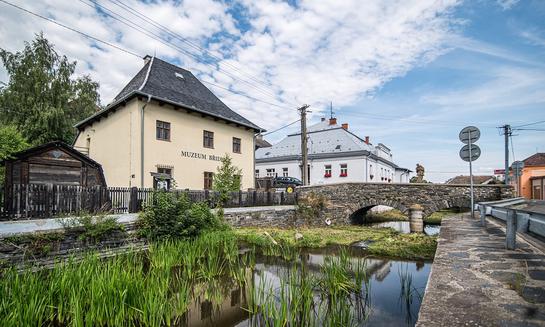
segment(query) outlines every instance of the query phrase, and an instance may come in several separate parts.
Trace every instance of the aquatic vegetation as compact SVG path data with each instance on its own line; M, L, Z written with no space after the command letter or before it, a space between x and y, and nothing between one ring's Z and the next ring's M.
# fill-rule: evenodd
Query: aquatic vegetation
M364 240L369 241L368 253L373 255L407 259L433 259L437 245L436 237L419 234L401 234L389 228L373 228L361 226L336 226L332 227L322 227L299 229L259 228L243 228L235 229L234 232L240 240L261 249L273 248L270 254L274 256L274 249L278 248L273 240L283 247L308 248L317 248L332 245L349 245L355 242ZM304 238L296 240L294 236L296 232L301 233Z
M59 324L71 326L150 326L172 325L186 311L191 298L191 294L199 285L215 281L224 276L243 284L245 276L240 270L236 238L229 232L212 232L193 240L179 241L171 240L153 244L148 253L130 253L107 259L101 259L97 253L90 253L77 262L73 259L66 262L58 262L52 270L35 272L30 269L20 272L14 269L4 270L0 282L0 326L9 326Z
M345 249L336 257L326 257L324 263L319 272L309 272L303 260L292 262L279 282L269 281L262 272L257 272L257 282L253 290L249 290L247 311L251 314L250 325L255 326L353 326L360 325L368 318L370 310L369 293L370 289L369 280L366 274L366 267L364 259L351 258Z
M237 235L230 231L207 232L196 238L181 240L168 239L150 244L149 251L128 253L111 258L101 258L98 253L89 253L83 257L57 263L53 269L34 272L30 269L21 272L14 269L0 270L0 326L40 325L81 326L161 326L182 325L198 319L214 323L225 307L235 310L252 326L365 326L372 312L371 275L379 273L384 278L389 272L389 260L355 257L355 252L346 247L330 248L326 254L313 254L283 241L266 245L262 248L240 248ZM419 292L411 275L400 269L395 282L400 279L400 318L413 323L420 303Z

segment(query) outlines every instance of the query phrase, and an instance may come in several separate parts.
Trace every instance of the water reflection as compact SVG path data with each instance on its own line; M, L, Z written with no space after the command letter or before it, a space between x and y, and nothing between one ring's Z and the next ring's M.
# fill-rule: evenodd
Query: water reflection
M271 310L271 301L259 302L259 293L266 289L274 293L272 305L282 308L282 298L294 299L293 295L286 294L292 290L288 283L298 283L296 290L303 292L307 289L311 291L310 298L315 316L301 317L310 320L316 325L322 325L323 321L316 317L319 313L340 312L341 325L374 326L413 326L416 322L422 298L432 263L420 261L401 261L378 258L363 258L364 252L353 249L344 264L350 271L351 279L364 278L358 291L347 296L346 301L330 300L331 294L325 295L323 287L324 267L341 260L337 249L330 248L316 251L306 251L294 261L288 262L277 257L257 256L254 269L245 269L246 279L245 285L235 285L223 280L223 285L205 286L200 290L196 291L189 311L184 316L182 326L264 326L272 321L262 316L251 316L248 311L252 304L260 308L264 306ZM363 260L364 274L358 274L359 265ZM305 282L316 283L310 287L298 284ZM344 308L335 308L334 305L342 305Z
M364 224L368 226L376 228L391 228L401 233L407 234L410 233L410 223L407 221L392 221L388 222L384 222ZM439 234L440 229L440 225L436 225L424 224L424 233L431 236Z

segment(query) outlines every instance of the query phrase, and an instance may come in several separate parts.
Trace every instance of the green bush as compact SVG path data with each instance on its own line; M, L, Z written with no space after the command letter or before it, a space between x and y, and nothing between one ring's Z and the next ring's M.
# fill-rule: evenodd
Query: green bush
M124 232L125 230L124 226L118 222L116 217L103 215L93 216L88 213L71 220L61 220L61 223L65 229L81 229L82 231L78 238L84 241L92 241L94 242L103 240L116 231Z
M142 236L152 240L176 238L189 238L197 236L203 231L208 230L221 229L223 225L220 220L210 209L207 204L203 202L197 203L190 203L186 195L163 191L159 191L153 194L154 198L151 204L145 207L143 212L139 215L138 225L139 231Z

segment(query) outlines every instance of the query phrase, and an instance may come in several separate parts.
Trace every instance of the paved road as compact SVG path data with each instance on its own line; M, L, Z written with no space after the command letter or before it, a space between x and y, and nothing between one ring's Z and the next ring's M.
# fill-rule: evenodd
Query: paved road
M545 326L545 254L518 238L516 244L520 247L513 251L505 250L505 233L500 225L489 222L486 229L481 228L478 222L466 214L453 216L443 219L437 251L416 326Z

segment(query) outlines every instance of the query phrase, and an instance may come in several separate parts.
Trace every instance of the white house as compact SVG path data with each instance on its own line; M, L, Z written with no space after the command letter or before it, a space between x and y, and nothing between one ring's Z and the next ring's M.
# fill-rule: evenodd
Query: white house
M410 170L405 168L400 168L394 163L391 151L388 147L381 143L375 146L370 143L369 137L361 138L349 131L348 124L337 125L336 118L326 119L322 118L321 122L308 128L308 171L310 185L346 182L408 183ZM278 143L270 147L256 149L256 158L255 171L256 177L276 176L287 176L302 179L301 162L301 133L289 135Z

